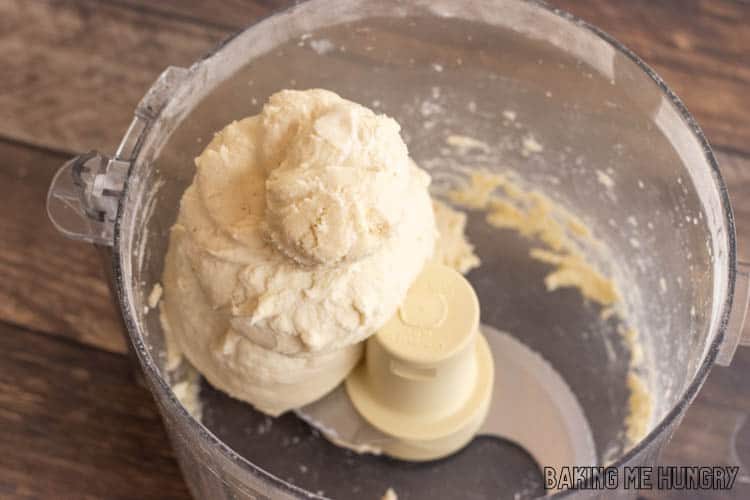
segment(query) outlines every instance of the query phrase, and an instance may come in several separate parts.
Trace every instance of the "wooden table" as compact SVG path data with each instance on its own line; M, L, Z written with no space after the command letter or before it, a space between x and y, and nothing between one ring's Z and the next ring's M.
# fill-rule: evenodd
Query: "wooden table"
M189 497L161 426L160 419L147 391L134 384L114 306L94 248L63 239L48 223L44 209L45 193L55 169L74 153L92 148L111 153L122 135L139 98L166 65L187 65L227 35L283 4L275 1L123 0L0 0L0 242L0 498L185 498ZM670 83L702 124L717 153L735 204L741 257L750 261L750 115L745 92L750 92L750 3L726 0L556 0L556 4L605 29L636 51ZM665 462L689 464L734 464L742 456L745 464L732 498L750 498L750 348L739 352L732 368L715 368L666 453ZM675 494L646 492L648 497L681 498ZM694 498L719 498L706 492Z

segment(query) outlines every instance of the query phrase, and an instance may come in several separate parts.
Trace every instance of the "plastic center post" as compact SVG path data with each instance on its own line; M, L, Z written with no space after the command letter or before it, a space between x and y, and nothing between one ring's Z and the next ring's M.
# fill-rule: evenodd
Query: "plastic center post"
M473 288L459 272L437 263L428 263L409 291L400 309L384 327L367 341L365 358L348 379L346 385L349 396L358 412L372 425L395 439L383 449L385 453L402 459L419 461L439 458L458 450L469 442L483 422L488 410L492 392L494 369L490 352L485 340L478 331L479 319L479 303Z
M474 338L477 332L479 321L479 303L472 287L461 274L448 267L434 263L428 263L411 287L399 311L375 336L386 351L392 356L401 360L424 364L439 363L450 358L464 349Z
M402 322L408 326L418 328L437 328L441 326L446 319L447 311L447 302L445 296L438 292L429 292L420 297L409 295L399 309L399 315Z

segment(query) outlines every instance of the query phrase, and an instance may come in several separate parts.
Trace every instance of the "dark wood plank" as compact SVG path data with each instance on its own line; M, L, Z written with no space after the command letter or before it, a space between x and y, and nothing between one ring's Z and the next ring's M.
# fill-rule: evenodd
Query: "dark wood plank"
M577 15L611 34L631 48L656 70L684 101L701 124L713 144L750 151L750 115L745 112L747 91L750 87L750 53L746 50L750 42L750 3L725 0L630 0L626 2L598 0L551 0L552 4Z
M146 0L113 0L122 4L130 6L142 11L160 14L195 22L201 25L209 25L228 30L236 30L249 25L261 18L293 4L295 0L222 0L215 2L176 0L161 0L157 2Z
M47 219L45 207L46 192L54 173L64 160L63 156L0 141L0 197L3 201L3 211L0 220L0 320L35 330L68 337L109 351L126 352L126 347L117 313L104 278L102 260L93 246L69 240L58 233Z
M0 324L0 438L0 498L176 499L189 498L161 424L158 412L148 392L133 381L130 362L125 356L88 349L47 336Z
M131 119L134 107L154 80L167 65L188 65L223 38L228 32L120 6L90 1L61 2L49 1L3 0L0 4L0 63L3 69L0 73L0 135L64 151L77 152L93 149L113 151Z
M662 456L662 463L670 465L744 465L745 469L741 471L733 489L729 492L691 491L689 497L693 499L743 499L750 498L750 472L747 468L750 464L750 385L746 374L750 372L750 349L742 349L737 352L731 368L715 367L698 396L687 412L685 417ZM687 496L683 491L652 491L644 492L646 497L657 499L681 499Z

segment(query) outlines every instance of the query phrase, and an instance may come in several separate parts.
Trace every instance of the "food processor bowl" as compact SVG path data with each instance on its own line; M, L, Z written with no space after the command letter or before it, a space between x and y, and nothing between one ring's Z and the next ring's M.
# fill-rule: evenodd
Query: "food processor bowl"
M582 220L600 243L591 258L621 287L624 323L638 331L644 358L644 380L653 401L646 434L628 443L629 373L633 353L616 320L571 288L548 292L543 282L550 265L528 258L534 242L511 231L490 227L482 212L468 210L467 234L483 263L467 275L482 303L482 324L507 333L540 354L568 384L589 422L599 464L618 467L653 464L715 362L729 363L739 342L748 296L747 270L736 262L734 227L727 192L708 142L682 103L648 66L609 36L567 14L538 2L517 0L309 1L267 18L232 37L190 68L168 67L144 97L118 150L110 157L93 152L70 160L55 177L48 199L49 218L68 236L111 248L115 289L135 354L156 401L190 489L197 498L378 498L390 487L405 498L532 498L546 494L538 464L521 448L510 442L479 437L461 452L439 461L415 464L339 449L291 413L274 420L202 383L200 389L201 419L194 418L170 388L180 374L166 370L165 342L158 311L148 297L161 278L169 231L177 216L180 197L194 175L193 160L224 124L259 112L268 96L282 88L325 88L397 119L413 159L432 175L436 196L465 182L468 168L515 175L523 185L541 192ZM598 496L602 491L564 490L554 496ZM606 496L634 497L636 491L619 488Z

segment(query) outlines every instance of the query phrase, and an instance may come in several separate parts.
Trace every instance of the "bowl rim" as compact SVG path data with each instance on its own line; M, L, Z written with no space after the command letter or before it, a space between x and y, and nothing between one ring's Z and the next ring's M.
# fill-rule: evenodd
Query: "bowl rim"
M712 149L700 126L682 101L655 71L628 47L603 30L562 9L553 6L542 0L514 0L520 3L547 11L595 35L632 61L648 76L675 108L682 121L703 149L704 157L710 168L725 217L727 245L727 288L716 333L691 381L683 391L678 401L640 441L608 466L620 468L647 449L683 414L704 383L715 361L727 329L733 301L736 275L736 241L734 217L727 188ZM168 382L163 378L140 333L134 314L135 308L130 299L124 274L126 256L120 251L123 240L123 224L124 205L129 193L129 172L120 201L115 225L112 261L116 295L129 336L140 365L147 372L150 388L164 397L159 399L169 404L174 415L185 422L192 431L230 460L241 467L269 488L280 488L286 493L305 498L326 498L291 484L249 461L236 452L191 415L175 396ZM270 18L291 13L301 5L312 3L321 0L306 0L275 11L259 18L246 27L229 35L203 56L197 60L196 64L212 57L239 35L253 29ZM556 493L548 498L563 498L576 493L576 489L568 489Z

